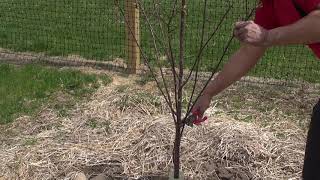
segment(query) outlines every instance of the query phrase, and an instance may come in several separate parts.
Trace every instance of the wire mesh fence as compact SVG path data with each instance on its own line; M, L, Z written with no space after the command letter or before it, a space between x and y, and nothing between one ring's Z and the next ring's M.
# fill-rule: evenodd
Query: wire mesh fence
M53 62L59 60L72 61L81 60L85 61L92 60L94 66L105 63L115 67L120 66L130 70L130 68L139 68L136 63L140 58L143 65L143 58L138 55L143 53L153 62L161 60L161 65L166 66L167 55L165 54L166 36L161 33L161 24L158 18L159 14L163 20L167 21L176 0L166 1L155 0L147 1L134 1L137 7L129 7L132 0L112 0L108 1L98 0L48 0L44 1L32 0L5 0L0 2L0 59L17 59L21 62L25 59L36 60L40 62L48 59ZM222 0L208 1L189 0L187 7L186 39L185 50L186 55L185 68L190 69L199 49L199 41L210 39L210 33L221 23L215 35L204 50L199 70L206 72L212 71L223 55L223 62L220 68L237 49L240 45L238 41L232 40L225 54L224 50L232 36L233 24L239 20L244 20L258 2L245 0L232 0L228 1ZM301 45L286 47L275 47L269 50L259 63L248 75L258 77L260 82L276 79L288 81L297 80L305 80L311 82L320 82L320 63L308 48ZM179 19L177 15L172 21L172 34L171 38L173 51L178 55L179 43ZM135 20L130 22L139 36L140 44L144 52L140 52L134 44L130 31L126 26L127 22ZM153 33L157 35L157 43L161 53L156 57L150 24L153 28ZM203 18L203 8L207 9L205 18ZM150 18L149 24L145 16ZM155 65L160 62L150 64ZM251 15L250 19L255 18Z

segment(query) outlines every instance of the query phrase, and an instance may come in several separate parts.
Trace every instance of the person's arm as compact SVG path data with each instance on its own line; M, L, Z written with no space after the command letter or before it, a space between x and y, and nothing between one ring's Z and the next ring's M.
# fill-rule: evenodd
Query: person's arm
M195 103L191 111L199 113L199 117L202 121L203 114L209 106L212 98L216 95L224 90L249 72L249 70L253 68L261 58L266 50L266 47L260 47L254 46L247 44L242 44L239 50L234 53L217 76L211 80L206 88L199 98Z
M242 45L238 51L234 53L227 63L225 65L221 71L217 76L217 77L212 80L204 91L203 94L204 95L211 99L211 98L219 93L248 73L248 71L254 67L263 55L266 49L265 47L257 47L250 45L246 44L242 44Z
M268 30L265 29L252 21L237 22L236 25L234 35L235 33L236 38L245 43L251 44L255 46L266 46L264 47L280 45L297 44L309 44L313 43L320 42L320 10L314 10L305 17L293 24Z
M315 10L305 17L295 23L291 25L286 26L277 28L270 30L268 34L267 43L271 46L277 45L296 44L310 44L320 42L320 10Z

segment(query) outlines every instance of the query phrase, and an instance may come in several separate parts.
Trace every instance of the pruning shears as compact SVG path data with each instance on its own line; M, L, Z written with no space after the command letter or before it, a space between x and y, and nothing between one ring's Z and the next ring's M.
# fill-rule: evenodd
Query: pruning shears
M198 111L193 111L185 120L185 124L191 127L193 127L193 124L199 126L197 125L201 125L201 123L205 122L208 118L206 116L204 117L201 116L201 114L200 110L196 110Z

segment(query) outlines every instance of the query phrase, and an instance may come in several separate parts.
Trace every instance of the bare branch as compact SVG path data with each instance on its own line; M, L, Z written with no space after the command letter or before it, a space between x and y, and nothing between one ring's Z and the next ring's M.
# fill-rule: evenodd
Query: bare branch
M170 26L174 17L175 17L176 12L177 13L176 9L177 9L178 0L175 0L171 13L171 17L170 15L167 25Z
M177 116L181 116L182 106L182 92L183 84L182 86L183 81L184 71L185 50L185 39L186 21L186 13L187 9L186 4L186 0L181 0L181 16L180 23L179 46L179 65L178 84L178 99L177 112ZM177 123L182 123L180 122L179 122L179 118Z
M171 35L168 30L168 43L170 56L171 66L174 78L173 81L174 79L174 91L175 95L176 107L177 109L178 99L178 93L177 89L178 91L177 77L177 73L175 67L176 67L175 63L175 59L173 54L172 41ZM169 31L169 28L168 29Z
M175 67L176 67L175 62L175 58L173 54L172 43L172 39L170 31L170 23L166 24L167 28L167 33L163 33L166 32L165 31L162 26L161 19L159 18L157 19L160 27L160 31L161 31L163 37L165 37L165 35L163 34L167 34L166 36L168 43L168 48L166 48L166 55L168 58L171 66L171 70L173 75L174 87L174 93L176 108L177 108L178 101L177 96L177 73ZM175 9L177 4L177 0L176 0L174 5L173 8L171 16L168 18L172 20L175 15L174 11L176 11ZM158 17L160 17L160 9L158 9Z
M149 63L149 61L147 57L143 51L133 32L132 28L129 25L128 27L129 31L133 37L136 43L143 58L147 66L150 71L150 72L158 87L162 95L165 99L166 103L168 104L170 109L172 113L176 114L175 110L173 109L172 105L170 105L169 101L166 96L162 89L160 84L157 78L155 73L152 69L152 68ZM125 14L121 8L119 8L120 11L122 15L123 16L125 17ZM128 20L124 17L126 24L129 24ZM176 119L175 120L176 122Z
M203 19L202 26L201 39L199 49L200 47L199 52L201 52L201 48L203 47L204 36L205 30L206 21L207 13L207 0L205 0L204 6L203 9ZM197 82L198 76L199 66L201 57L200 57L201 55L200 53L199 60L196 60L196 71L195 78L192 91L191 96L188 103L187 109L189 109L194 95ZM193 71L192 69L191 72Z
M152 36L154 46L156 53L157 59L159 62L160 58L160 51L158 49L156 41L155 33L153 28L149 20L148 16L147 16L143 7L143 5L142 7L140 3L140 8L145 17L147 23ZM167 95L168 100L170 104L168 104L172 107L173 104L172 103L171 96L168 90L168 88L166 80L163 73L163 70L160 64L160 72L162 80L164 84L165 91ZM171 112L174 114L175 114L175 112ZM162 41L160 40L159 40L160 42Z
M183 86L185 86L189 80L191 76L194 71L194 69L196 66L198 61L200 61L202 54L206 47L207 47L209 43L218 31L222 25L222 24L232 8L232 5L231 7L230 5L228 9L220 20L220 21L214 30L211 34L209 38L206 42L200 49L200 50L197 55L196 59L191 69L191 70L184 83Z
M195 100L196 101L197 101L204 91L210 82L214 75L217 71L221 63L227 52L227 51L229 48L233 39L234 39L234 35L232 35L232 36L227 43L227 44L224 49L223 53L219 60L217 65L215 67L211 74L210 78L208 80L205 84L205 86L204 86ZM187 111L187 115L186 113L184 120L183 118L183 122L184 122L186 118L190 113L193 107L194 107L194 103ZM245 19L247 20L252 16L255 11L255 8L253 8L251 12Z

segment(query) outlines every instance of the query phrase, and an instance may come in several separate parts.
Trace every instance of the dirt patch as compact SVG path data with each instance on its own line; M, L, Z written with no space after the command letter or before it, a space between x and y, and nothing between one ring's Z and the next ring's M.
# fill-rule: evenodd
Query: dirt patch
M225 168L222 166L216 168L217 180L219 179L224 180L248 180L253 179L253 175L248 172L239 170L229 169Z
M207 162L205 169L207 169L210 173L208 175L207 179L214 180L249 180L253 179L253 175L249 172L246 169L242 170L239 168L226 168L227 165L222 163L216 162L209 162L208 164ZM102 174L106 177L110 179L116 179L121 180L126 179L130 179L130 177L124 176L123 173L123 167L121 167L121 163L117 161L118 165L114 164L115 165L100 165L88 167L83 167L83 169L82 173L87 174L87 178L90 179ZM140 177L139 180L169 180L169 177L163 174L164 175L157 175Z
M81 56L77 55L70 55L66 57L58 56L55 57L46 55L43 53L21 52L13 52L7 49L0 48L0 62L4 63L8 63L20 65L29 64L41 64L49 66L66 67L64 66L71 67L82 67L100 69L118 71L125 72L127 66L124 60L120 58L111 59L103 61L99 61L82 58Z

